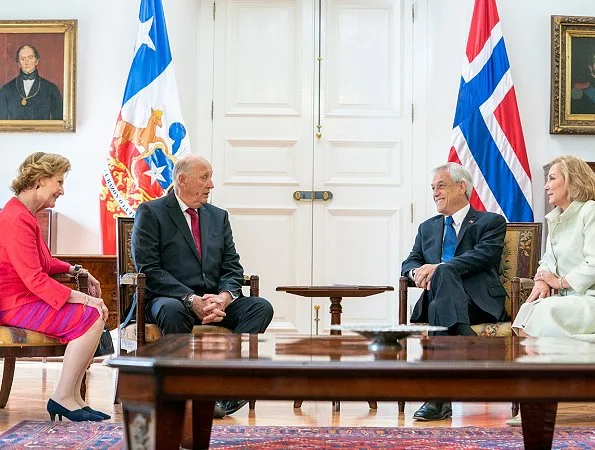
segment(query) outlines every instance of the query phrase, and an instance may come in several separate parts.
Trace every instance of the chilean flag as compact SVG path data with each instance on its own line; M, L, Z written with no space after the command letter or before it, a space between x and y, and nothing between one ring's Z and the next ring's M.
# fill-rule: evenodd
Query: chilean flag
M180 107L175 75L161 0L141 0L138 33L121 109L116 124L107 163L103 171L102 186L100 197L100 211L103 254L115 254L115 217L120 216L134 216L137 206L142 202L163 196L172 183L173 166L178 157L189 150L189 142Z
M475 209L500 213L510 222L533 222L531 176L511 72L495 0L476 0L467 45L453 127L451 145L448 161L460 163L472 173L474 188L470 203Z

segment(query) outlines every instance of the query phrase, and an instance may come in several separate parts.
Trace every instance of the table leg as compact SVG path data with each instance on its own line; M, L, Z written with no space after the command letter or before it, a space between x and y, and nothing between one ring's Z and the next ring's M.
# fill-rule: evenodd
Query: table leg
M209 449L210 438L213 420L214 401L209 401L193 400L186 403L186 418L184 426L184 431L181 446L184 449Z
M520 406L524 444L525 449L529 450L546 449L551 449L552 445L556 414L557 410L557 403L531 403L521 402Z
M155 448L168 450L179 449L182 435L185 401L159 400L145 403L129 402L124 401L122 403L122 408L127 448Z
M330 297L331 304L330 308L331 318L331 325L341 325L341 319L342 307L341 305L342 297ZM334 400L332 403L332 408L333 412L340 412L340 401ZM341 330L331 330L330 333L332 335L342 335Z
M341 325L341 319L342 307L341 305L342 297L330 297L331 304L330 308L331 320L331 325ZM340 330L331 330L330 333L332 335L340 335L342 334Z

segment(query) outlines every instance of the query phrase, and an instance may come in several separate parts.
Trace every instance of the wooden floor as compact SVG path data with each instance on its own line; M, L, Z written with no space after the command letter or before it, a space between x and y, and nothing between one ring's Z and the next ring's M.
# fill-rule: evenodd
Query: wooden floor
M377 410L370 410L366 402L342 402L340 413L332 413L330 402L304 402L302 408L294 410L290 401L257 401L255 411L249 411L247 406L231 416L215 421L215 425L256 425L317 426L374 426L385 427L404 426L408 427L441 426L449 427L472 426L501 427L505 426L504 421L510 417L510 403L453 403L453 419L435 422L417 422L412 420L411 416L422 403L418 402L407 403L405 413L399 416L396 402L379 402ZM47 420L46 403L56 384L61 366L60 362L21 361L17 362L13 388L7 405L0 413L0 433L23 420ZM94 363L91 368L88 383L88 396L91 406L112 415L111 421L122 422L120 405L112 405L114 383L114 370L100 363ZM557 420L558 426L595 426L595 404L584 403L576 404L559 404Z

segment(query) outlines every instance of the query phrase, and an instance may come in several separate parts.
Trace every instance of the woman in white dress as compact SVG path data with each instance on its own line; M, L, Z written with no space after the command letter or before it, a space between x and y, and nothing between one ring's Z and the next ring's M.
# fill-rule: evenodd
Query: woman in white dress
M548 231L546 249L535 276L535 285L526 302L521 307L512 326L514 331L521 336L542 337L568 337L595 342L595 174L585 162L573 156L562 156L553 160L545 187L549 202L555 209L546 216ZM551 295L551 289L558 289L557 295Z

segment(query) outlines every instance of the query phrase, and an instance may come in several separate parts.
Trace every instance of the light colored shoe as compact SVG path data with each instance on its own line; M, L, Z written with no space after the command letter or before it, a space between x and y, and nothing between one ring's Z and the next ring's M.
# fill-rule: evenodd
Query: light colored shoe
M519 427L523 424L521 422L521 418L520 414L507 420L505 423L510 426Z

